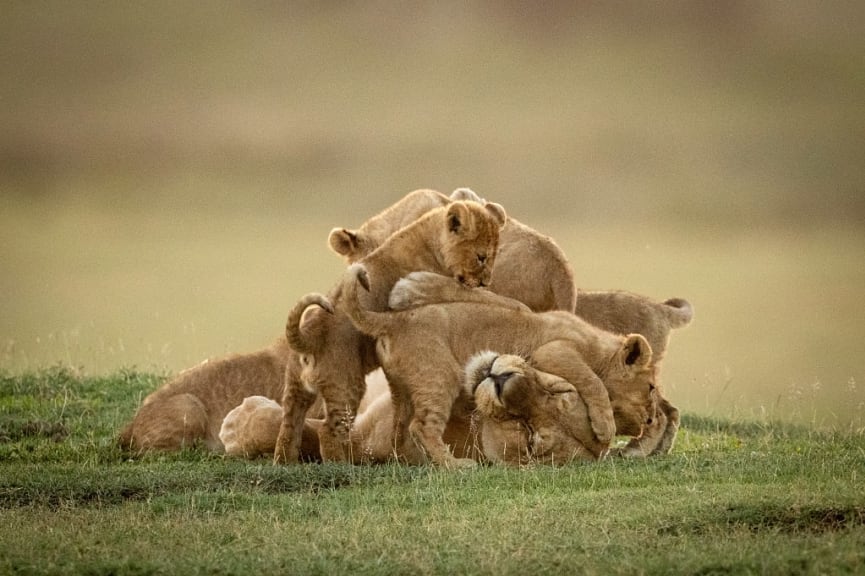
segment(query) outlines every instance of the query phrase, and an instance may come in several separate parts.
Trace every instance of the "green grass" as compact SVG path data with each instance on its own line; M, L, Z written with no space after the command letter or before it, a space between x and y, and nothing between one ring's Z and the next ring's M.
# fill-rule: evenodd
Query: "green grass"
M266 461L235 461L198 450L130 459L113 445L114 432L134 410L141 395L159 384L163 377L129 370L98 378L56 368L0 378L0 573L138 574L175 573L403 574L642 573L770 573L785 574L856 573L865 560L865 496L861 489L865 467L865 434L853 432L830 432L786 424L686 415L675 450L665 457L642 461L610 460L595 464L517 469L485 467L469 472L449 472L427 467L320 465L276 467Z

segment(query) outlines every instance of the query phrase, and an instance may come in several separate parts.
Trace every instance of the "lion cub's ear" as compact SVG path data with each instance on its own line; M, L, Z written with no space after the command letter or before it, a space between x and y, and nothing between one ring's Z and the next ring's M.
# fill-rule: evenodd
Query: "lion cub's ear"
M504 208L499 204L491 202L487 202L484 206L486 210L490 212L498 223L500 227L504 226L507 219L507 215Z
M458 201L449 205L446 216L447 226L450 233L459 234L469 216L469 210L465 203Z
M343 256L350 257L354 255L359 249L359 241L357 233L344 228L335 228L331 230L328 240L330 248L335 252Z
M619 352L623 365L627 367L643 368L649 365L652 359L652 349L645 337L639 334L629 334L625 339Z

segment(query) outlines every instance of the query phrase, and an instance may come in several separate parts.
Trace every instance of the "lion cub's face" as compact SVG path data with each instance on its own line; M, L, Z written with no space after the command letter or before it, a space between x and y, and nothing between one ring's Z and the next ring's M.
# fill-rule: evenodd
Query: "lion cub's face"
M446 216L446 228L445 237L442 242L442 256L446 269L461 283L472 288L489 285L499 241L499 233L506 220L505 211L495 204L482 205L472 202L455 202L449 206Z
M560 377L534 369L522 357L485 352L472 358L466 368L466 385L469 392L474 394L477 414L480 418L480 431L484 454L491 461L518 465L533 462L563 464L575 459L594 458L584 444L593 438L585 407L574 386Z
M639 437L656 419L658 408L658 394L656 388L656 372L651 348L643 335L631 334L624 338L620 351L613 357L603 381L608 390L614 414L617 435Z

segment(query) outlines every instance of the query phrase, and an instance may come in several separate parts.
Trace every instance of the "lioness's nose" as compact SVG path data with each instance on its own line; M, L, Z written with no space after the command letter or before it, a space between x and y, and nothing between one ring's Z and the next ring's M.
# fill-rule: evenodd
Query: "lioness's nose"
M490 375L493 381L495 390L497 396L501 396L504 384L510 376L510 373L501 373L503 374Z

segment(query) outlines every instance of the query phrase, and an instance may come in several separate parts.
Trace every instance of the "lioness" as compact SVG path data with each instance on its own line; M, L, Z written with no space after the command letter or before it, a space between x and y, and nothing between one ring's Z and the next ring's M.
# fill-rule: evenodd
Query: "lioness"
M595 459L601 447L586 448L585 443L595 444L584 404L572 385L560 377L537 370L521 357L483 352L472 357L466 365L463 397L473 399L454 408L443 437L455 456L512 465L543 463L561 465L576 459ZM631 403L622 401L616 416L617 435L637 431L638 435L617 452L625 456L646 456L669 452L678 426L678 411L660 397L656 419L647 425L640 421L641 408L652 405L654 392L638 385L632 388L624 387L616 392L628 397ZM250 458L272 452L282 416L280 404L262 397L248 398L225 417L220 436L226 447L226 454ZM389 392L383 388L359 415L352 426L350 458L355 463L382 462L405 456L395 448L393 433L393 405ZM312 459L317 456L317 444L304 442L301 458ZM324 420L307 419L306 431L312 435L323 426ZM633 415L627 410L633 406Z
M512 464L524 464L532 462L563 464L575 459L594 459L606 447L597 445L587 418L586 407L573 385L559 376L535 369L523 357L483 352L472 357L466 367L466 386L474 397L477 413L482 424L479 428L480 440L485 457L491 461ZM633 436L627 445L615 452L624 456L647 456L670 452L678 428L679 412L664 399L657 396L657 390L637 378L622 383L609 391L617 408L615 414L617 435ZM654 413L654 417L646 418L648 413Z
M281 338L265 349L247 354L237 354L205 362L182 372L146 397L134 417L119 434L119 442L123 448L140 452L151 450L176 450L201 442L210 450L221 451L223 447L218 435L224 416L247 396L258 395L276 399L281 397L286 366L292 353L285 339Z
M522 301L534 311L563 310L574 311L577 295L572 268L565 254L552 238L544 235L508 216L507 222L501 231L497 262L488 285L491 291ZM424 189L413 191L391 206L366 221L358 229L334 228L328 236L331 250L343 256L349 264L356 262L383 243L390 235L435 207L444 206L456 201L486 202L467 187L454 190L450 197L434 190Z
M378 367L372 339L358 331L339 306L345 290L344 282L339 282L326 299L318 295L311 295L319 300L303 299L290 312L286 327L286 337L290 345L297 353L287 368L283 401L284 416L274 455L275 463L298 461L305 415L318 393L323 398L327 424L320 433L322 458L326 460L345 460L349 429L364 391L364 375ZM467 286L482 286L489 283L499 241L499 232L507 217L503 207L492 203L454 202L431 211L400 230L361 261L376 275L370 291L361 296L364 306L374 310L385 310L391 286L402 276L416 270L427 270L449 275Z
M404 442L406 432L435 464L457 466L467 463L455 458L443 443L442 436L454 402L458 398L461 367L471 355L483 350L498 350L504 353L529 356L533 365L543 371L557 374L575 386L586 405L590 423L599 446L607 447L615 434L613 391L624 382L639 381L648 389L655 385L650 346L642 335L618 336L596 328L569 312L560 311L533 313L484 303L450 302L398 311L378 312L364 308L359 300L358 285L367 286L370 277L362 264L354 264L348 269L343 307L357 328L376 339L376 353L391 386L397 411L396 443ZM646 411L644 422L654 416Z

